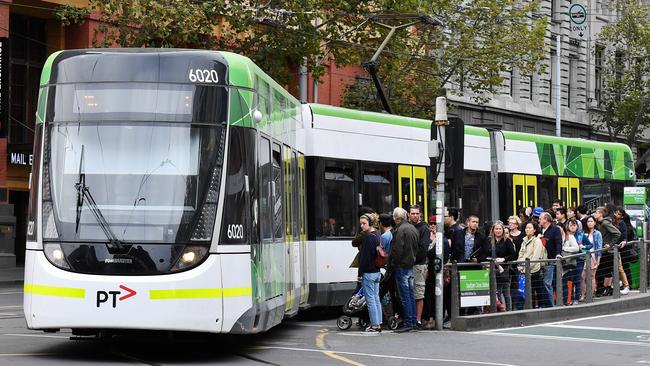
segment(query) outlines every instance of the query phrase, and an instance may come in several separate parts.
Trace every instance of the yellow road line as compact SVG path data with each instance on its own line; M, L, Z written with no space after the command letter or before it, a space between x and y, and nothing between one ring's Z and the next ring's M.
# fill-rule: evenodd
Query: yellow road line
M346 363L351 365L358 366L365 366L365 364L359 363L337 354L329 351L323 351L323 355L324 354L329 357Z
M358 366L365 366L365 365L349 359L343 356L337 354L333 352L326 350L325 338L328 333L328 329L322 329L316 337L315 343L317 347L321 349L323 354L331 358L351 365Z

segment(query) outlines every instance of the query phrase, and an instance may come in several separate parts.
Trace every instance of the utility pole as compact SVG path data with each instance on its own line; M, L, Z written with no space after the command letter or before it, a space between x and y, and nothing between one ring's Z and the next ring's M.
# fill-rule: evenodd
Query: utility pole
M437 330L443 330L443 296L444 292L443 275L443 244L445 187L445 150L444 146L445 136L445 128L449 123L447 115L446 97L437 97L436 102L435 119L431 127L431 140L429 144L429 154L431 166L431 171L438 173L433 178L436 189L436 205L435 209L436 223L436 245L435 249L436 257L436 262L434 268L436 272L435 277L435 321Z
M555 73L556 85L556 136L561 138L561 35L559 32L556 37L556 43L557 41L556 50L556 71Z

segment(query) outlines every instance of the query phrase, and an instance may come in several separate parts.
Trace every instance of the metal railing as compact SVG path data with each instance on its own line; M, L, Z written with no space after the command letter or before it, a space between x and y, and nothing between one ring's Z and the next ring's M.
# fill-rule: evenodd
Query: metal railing
M451 303L450 316L452 321L460 315L461 296L459 275L461 270L489 269L489 305L485 306L485 311L489 307L489 312L494 313L498 311L498 304L497 297L505 298L505 311L533 309L536 301L539 308L548 305L546 299L534 298L534 294L548 295L550 300L554 299L554 306L577 304L576 296L583 297L576 290L576 286L581 289L584 284L584 298L580 303L592 303L594 299L594 292L593 283L597 277L606 278L611 278L611 295L615 300L621 297L619 266L621 250L617 244L609 248L544 260L531 260L507 262L500 263L493 259L478 263L455 263L448 264L446 269L450 271L451 277ZM640 293L648 293L648 267L649 263L647 243L640 240L627 242L625 252L636 251L638 260L638 271L627 279L628 288L635 279ZM545 268L531 274L531 267L535 264L540 264L547 268L550 264L554 266L554 278L555 286L549 295L547 288L539 288L541 275ZM509 300L503 293L505 289L504 284L513 288L513 279L517 281L517 289L520 293L519 278L522 274L524 285L524 299L519 298L516 304L512 302L512 293ZM574 283L580 265L585 275L576 279L583 284ZM568 297L572 298L573 302L567 303ZM523 266L523 273L519 271L519 266ZM506 275L502 275L506 271L511 271ZM484 313L483 309L479 309L479 313ZM571 271L576 271L572 278ZM510 269L517 268L516 272ZM570 291L568 282L571 282Z

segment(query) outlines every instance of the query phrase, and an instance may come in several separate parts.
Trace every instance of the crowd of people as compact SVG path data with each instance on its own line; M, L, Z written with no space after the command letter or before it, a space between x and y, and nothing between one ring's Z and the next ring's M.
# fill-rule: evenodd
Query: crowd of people
M619 247L618 271L622 286L620 294L629 294L630 265L637 250L627 242L637 239L626 210L610 204L598 208L590 213L585 206L566 208L557 199L549 209L528 207L518 215L509 217L506 223L498 221L481 227L479 216L469 214L462 225L459 220L459 209L447 208L444 219L443 263L485 263L491 260L495 261L498 303L503 311L523 309L525 300L512 294L520 287L518 278L526 272L526 259L530 259L529 266L533 303L535 307L553 307L556 272L556 259L561 259L564 305L574 305L585 301L587 281L591 281L595 297L612 295L613 252L607 248ZM365 332L381 332L382 318L382 297L389 292L394 304L399 306L402 322L396 332L407 332L414 329L434 329L435 275L433 268L435 253L436 219L432 215L426 223L422 218L419 205L411 205L408 211L397 206L391 214L378 214L369 208L362 208L359 221L361 230L351 243L360 250L352 265L357 268L370 316L370 323ZM451 313L451 296L449 275L445 275L444 308L446 323ZM465 313L476 314L482 308L464 308ZM591 269L590 279L584 269L587 262ZM383 281L379 267L387 267ZM380 292L380 282L388 284L387 289ZM386 256L386 264L375 259Z

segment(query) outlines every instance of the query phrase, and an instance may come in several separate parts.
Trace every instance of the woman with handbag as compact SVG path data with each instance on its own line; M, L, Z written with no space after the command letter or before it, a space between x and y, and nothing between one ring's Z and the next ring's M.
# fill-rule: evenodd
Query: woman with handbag
M379 286L381 275L379 268L375 265L375 260L378 254L378 248L380 244L379 236L374 227L374 217L370 214L364 214L359 219L361 230L366 234L360 247L359 256L359 274L362 278L363 293L366 300L370 318L370 326L366 328L366 332L381 332L382 314L381 302L379 295Z
M546 259L546 250L537 234L539 230L538 224L530 220L525 227L525 236L522 242L517 261L521 262L518 267L520 275L525 275L525 266L524 262L528 259L532 261L537 261ZM548 302L548 297L545 291L543 280L543 262L530 263L530 275L532 297L533 303L537 302L540 307L547 305L543 302Z

